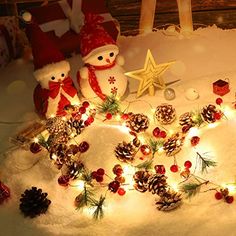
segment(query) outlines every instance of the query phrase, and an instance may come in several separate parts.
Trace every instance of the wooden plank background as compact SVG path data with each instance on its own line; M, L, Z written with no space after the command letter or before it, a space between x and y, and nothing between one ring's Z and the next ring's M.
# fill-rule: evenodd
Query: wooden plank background
M215 24L219 27L224 28L236 28L236 0L192 0L192 4L193 18L194 28ZM121 28L121 33L125 35L136 34L138 31L139 20L140 16L141 0L107 0L107 6L112 15L119 21ZM169 24L179 24L178 9L176 0L157 0L155 19L154 28L162 28Z

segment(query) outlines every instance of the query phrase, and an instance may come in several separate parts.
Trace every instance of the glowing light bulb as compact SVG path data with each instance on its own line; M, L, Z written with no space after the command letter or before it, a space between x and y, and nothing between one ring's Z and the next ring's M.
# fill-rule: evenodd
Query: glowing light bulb
M74 184L79 191L83 191L84 189L84 181L80 180L76 180L74 183Z
M36 143L40 142L39 141L39 140L36 136L34 139L35 144Z
M121 116L120 115L116 115L115 119L118 121L122 120L121 119Z
M236 185L234 184L222 184L223 189L224 188L227 188L229 192L229 194L235 194L236 192Z
M193 127L191 128L190 128L188 136L191 137L195 136L199 136L200 135L200 131L197 127Z
M53 160L57 160L57 155L53 153L51 157Z

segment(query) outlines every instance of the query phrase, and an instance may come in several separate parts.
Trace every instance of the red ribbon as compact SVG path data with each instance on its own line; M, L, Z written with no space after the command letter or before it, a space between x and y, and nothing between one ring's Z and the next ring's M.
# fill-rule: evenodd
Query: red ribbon
M50 81L49 84L49 97L54 98L52 99L56 98L59 93L61 87L65 92L65 93L71 96L72 98L75 95L76 91L74 87L72 79L69 77L67 77L67 78L60 82L56 82Z

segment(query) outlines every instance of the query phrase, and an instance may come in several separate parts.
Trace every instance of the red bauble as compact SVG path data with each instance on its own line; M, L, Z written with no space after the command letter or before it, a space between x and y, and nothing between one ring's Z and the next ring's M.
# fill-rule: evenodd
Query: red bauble
M215 198L218 200L221 200L223 197L222 193L217 191L215 194Z
M90 104L88 103L90 102L84 101L82 104L83 107L88 108Z
M154 167L157 174L165 174L166 171L164 165L155 165L155 167Z
M189 169L189 167L190 169L192 165L191 161L187 160L189 161L185 161L184 166Z
M151 152L151 148L147 145L141 145L140 150L143 155L149 155Z
M62 186L67 187L69 185L70 177L67 175L63 175L59 177L58 180L58 184Z
M129 117L129 115L127 114L122 114L121 118L124 120L127 120Z
M220 120L222 116L221 113L217 112L213 114L215 115L214 116L215 120Z
M38 143L34 142L32 143L31 143L30 147L30 151L34 154L35 154L41 151L42 149L40 145Z
M100 183L103 182L103 176L101 175L97 175L96 177L96 181Z
M166 138L167 135L165 131L160 131L159 136L162 138Z
M119 188L118 190L118 194L121 196L125 195L126 191L122 188Z
M111 113L107 113L106 115L106 119L109 120L111 120L113 116Z
M178 166L174 164L174 166L173 164L170 168L171 172L175 172L173 173L178 172Z
M97 175L98 177L97 171L93 171L91 174L91 177L94 179L96 179Z
M191 145L194 146L195 146L199 143L200 139L198 136L193 136L190 141L191 141Z
M83 106L79 108L79 112L82 114L86 113L86 108Z
M80 143L79 146L79 151L82 153L86 152L89 148L89 144L85 141L84 141Z
M218 98L217 97L216 102L217 105L221 105L223 103L223 99L222 98Z
M154 132L152 132L154 137L158 138L160 133L160 129L157 127L152 131Z
M97 174L103 176L105 174L105 170L103 168L99 168L97 171Z
M118 190L120 186L120 183L117 181L113 181L109 183L108 188L111 192L116 193Z
M225 199L226 202L230 204L234 201L234 197L232 196L226 196Z
M0 181L0 204L1 204L10 197L10 189Z

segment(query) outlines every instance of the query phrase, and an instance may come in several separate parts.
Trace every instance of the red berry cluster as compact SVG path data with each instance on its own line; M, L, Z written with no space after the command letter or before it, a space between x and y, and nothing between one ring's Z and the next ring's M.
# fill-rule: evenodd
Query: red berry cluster
M105 173L105 170L103 168L99 168L99 169L96 170L98 171L94 171L91 173L91 177L97 181L99 183L103 182Z
M157 138L166 138L167 135L165 131L160 129L161 128L157 127L153 130L153 136Z
M86 113L87 112L87 108L91 105L90 104L88 101L84 101L82 104L82 105L79 109L79 113L82 115ZM91 115L84 121L84 125L87 126L91 125L94 121L94 117Z
M166 172L164 165L155 165L154 168L157 174L159 174L164 175Z
M215 198L218 200L224 199L224 201L228 203L229 204L230 204L234 201L234 197L229 195L229 192L227 188L225 189L220 189L220 191L217 191L215 194Z
M200 137L196 136L193 136L190 141L192 146L194 147L194 146L198 145L198 144L200 141Z

